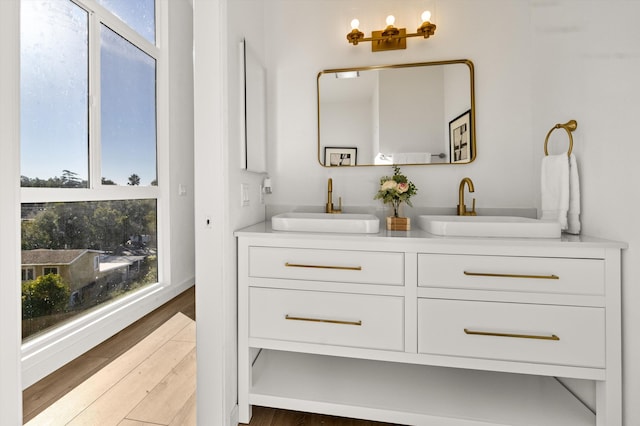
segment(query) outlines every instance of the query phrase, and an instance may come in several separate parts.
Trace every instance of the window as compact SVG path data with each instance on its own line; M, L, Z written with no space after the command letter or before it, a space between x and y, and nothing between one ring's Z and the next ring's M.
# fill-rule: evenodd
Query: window
M43 270L43 275L56 274L58 274L58 267L44 267Z
M156 183L156 66L154 58L145 53L106 26L101 25L101 64L102 70L100 83L101 91L101 118L102 182L121 185L150 185Z
M22 272L21 279L23 281L29 281L34 279L34 268L22 268Z
M39 335L96 307L110 303L124 295L158 282L158 244L157 225L159 189L157 158L157 68L161 51L155 44L155 0L21 0L21 116L22 268L23 286L23 338ZM58 302L48 310L38 309L38 297L49 298L54 291ZM55 280L44 282L46 274L56 274Z

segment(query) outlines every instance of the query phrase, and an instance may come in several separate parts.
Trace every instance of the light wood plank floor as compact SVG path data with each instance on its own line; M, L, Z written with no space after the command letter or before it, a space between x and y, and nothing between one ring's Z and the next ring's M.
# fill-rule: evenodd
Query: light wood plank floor
M196 424L196 375L195 322L183 314L178 313L132 348L64 396L29 422L28 426L51 425L117 425L128 426L154 424L152 425L184 426Z

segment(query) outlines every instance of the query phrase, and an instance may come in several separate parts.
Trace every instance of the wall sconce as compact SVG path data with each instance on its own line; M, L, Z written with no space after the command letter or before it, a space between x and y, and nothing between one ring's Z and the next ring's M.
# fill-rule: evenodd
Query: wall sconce
M358 29L359 23L359 19L353 19L351 22L352 31L348 33L346 37L349 43L356 45L361 42L366 42L371 41L372 52L391 50L406 49L406 38L421 36L426 39L435 34L436 25L430 22L431 16L430 11L424 11L421 16L422 22L421 26L413 33L407 34L406 29L394 27L395 19L394 15L389 15L386 19L387 27L381 31L372 31L371 37L365 38L363 33Z

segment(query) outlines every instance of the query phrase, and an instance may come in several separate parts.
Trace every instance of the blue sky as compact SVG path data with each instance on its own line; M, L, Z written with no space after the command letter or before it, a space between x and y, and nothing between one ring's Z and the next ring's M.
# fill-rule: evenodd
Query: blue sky
M56 0L42 1L28 0L22 2L21 69L21 174L31 178L38 177L44 179L61 175L63 170L73 171L82 179L87 179L89 167L88 146L89 123L88 108L88 61L87 44L88 32L87 13L68 0ZM106 27L101 26L101 110L102 176L110 179L121 185L126 185L129 176L135 172L141 177L141 185L149 185L156 177L155 61ZM148 21L153 15L153 0L131 1L100 0L148 38L153 39L153 24ZM145 15L139 9L146 4L152 10Z

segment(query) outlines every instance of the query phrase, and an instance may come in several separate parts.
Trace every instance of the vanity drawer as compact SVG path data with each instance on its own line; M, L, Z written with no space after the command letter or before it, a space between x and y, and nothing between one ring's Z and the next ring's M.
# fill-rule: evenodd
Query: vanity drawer
M392 252L349 251L337 250L307 249L260 247L253 246L249 248L249 277L272 278L340 282L394 285L404 285L404 254Z
M604 295L604 261L600 259L583 259L501 256L464 255L418 254L418 276L419 286L513 291L594 295Z
M366 295L357 294L259 288L250 288L250 308L249 337L332 345L402 351L404 347L404 302L402 297Z
M433 299L418 299L418 352L424 353L562 365L605 368L605 314L603 308L580 307Z

